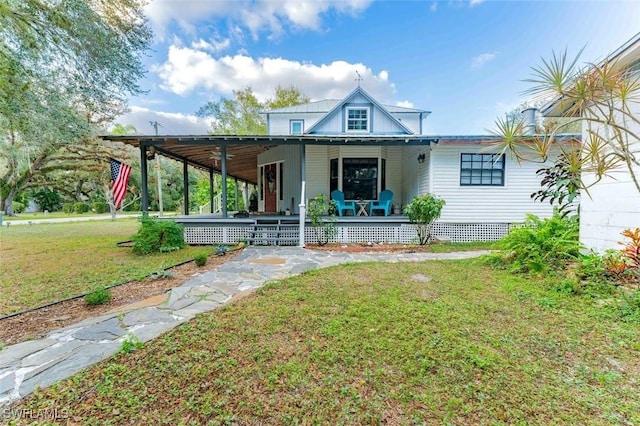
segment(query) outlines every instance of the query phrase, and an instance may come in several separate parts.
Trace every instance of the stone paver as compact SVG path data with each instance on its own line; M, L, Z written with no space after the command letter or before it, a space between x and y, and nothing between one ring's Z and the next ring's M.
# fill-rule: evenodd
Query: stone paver
M127 336L136 336L141 342L146 342L200 313L211 311L225 303L243 296L271 281L299 274L303 272L345 263L376 261L401 262L446 259L462 259L476 257L488 251L480 251L442 254L424 253L349 253L316 251L293 247L248 247L236 257L214 269L194 276L179 287L172 289L169 295L148 299L116 310L106 315L85 320L50 333L44 338L7 347L0 351L0 408L31 393L37 387L46 387L116 353ZM431 278L416 274L412 279L427 282Z

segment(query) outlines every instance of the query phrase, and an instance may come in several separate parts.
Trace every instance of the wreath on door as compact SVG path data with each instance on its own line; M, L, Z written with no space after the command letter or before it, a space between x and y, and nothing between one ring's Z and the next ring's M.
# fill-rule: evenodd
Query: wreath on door
M270 169L271 170L268 170L266 174L266 178L268 183L268 189L270 193L273 193L275 188L275 175L274 171Z

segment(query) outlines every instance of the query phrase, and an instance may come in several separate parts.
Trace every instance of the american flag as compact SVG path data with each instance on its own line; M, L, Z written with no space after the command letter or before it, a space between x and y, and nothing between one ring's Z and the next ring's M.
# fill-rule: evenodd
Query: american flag
M112 158L110 160L110 165L112 188L111 188L114 200L115 208L119 209L126 194L127 183L131 171L131 167Z

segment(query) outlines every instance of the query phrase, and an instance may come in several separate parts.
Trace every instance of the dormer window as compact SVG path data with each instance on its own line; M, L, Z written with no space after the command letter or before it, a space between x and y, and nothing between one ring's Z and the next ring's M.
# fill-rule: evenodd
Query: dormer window
M346 110L346 131L351 132L369 132L369 108L365 107L348 107Z
M304 121L302 120L290 120L290 134L293 135L302 135L304 131Z

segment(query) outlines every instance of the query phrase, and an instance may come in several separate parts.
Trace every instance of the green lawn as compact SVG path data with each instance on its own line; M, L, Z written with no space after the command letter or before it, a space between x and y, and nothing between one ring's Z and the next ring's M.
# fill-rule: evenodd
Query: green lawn
M193 258L194 254L204 249L196 247L189 247L178 252L147 256L135 256L130 247L117 247L117 243L128 240L137 232L139 223L135 218L125 219L53 224L24 225L0 228L0 316L87 292L100 285L110 285L144 277L153 272Z
M504 425L509 424L588 425L640 424L640 324L620 322L616 304L607 298L568 295L547 284L489 269L478 260L392 264L352 264L309 273L266 286L257 293L211 313L202 315L131 353L112 358L24 401L18 409L67 409L77 422L90 425L125 424L365 424Z

